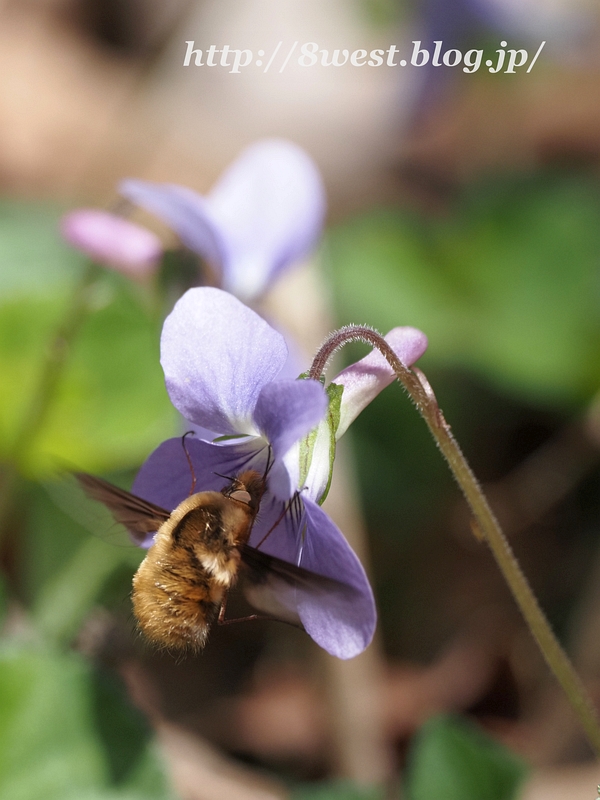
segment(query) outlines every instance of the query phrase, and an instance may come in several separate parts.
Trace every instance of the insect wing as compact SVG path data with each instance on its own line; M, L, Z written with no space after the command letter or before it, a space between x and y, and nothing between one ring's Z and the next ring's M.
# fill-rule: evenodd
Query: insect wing
M274 617L303 626L298 611L309 597L313 605L316 599L331 608L336 607L343 608L357 601L357 592L349 585L305 569L244 544L240 546L245 581L244 592L250 603L258 609Z
M170 517L170 513L164 509L108 482L86 473L76 473L75 477L89 497L102 503L109 509L116 521L126 528L136 543L143 546L148 544L148 535L157 531L160 526Z

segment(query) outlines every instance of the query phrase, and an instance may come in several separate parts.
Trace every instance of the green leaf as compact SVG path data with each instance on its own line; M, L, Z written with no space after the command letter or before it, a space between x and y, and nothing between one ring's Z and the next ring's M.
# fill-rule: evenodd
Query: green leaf
M90 471L102 471L139 464L159 442L173 433L176 425L176 415L165 390L163 373L159 361L159 345L160 325L147 312L122 279L106 275L107 285L111 294L105 306L89 317L75 346L56 399L56 403L37 445L35 470L47 469L62 461Z
M126 782L123 786L123 790L136 792L135 797L139 797L143 800L175 800L175 795L168 785L163 759L156 745L152 742L145 749L132 770ZM128 798L129 794L123 796Z
M123 277L106 269L91 290L92 311L69 355L68 365L43 427L30 453L18 455L27 474L38 477L68 463L94 472L139 464L160 441L174 433L177 416L168 399L159 362L160 317L149 305L149 297ZM60 240L59 227L60 211L55 208L22 203L0 202L0 411L0 458L8 454L26 413L38 384L47 347L68 311L72 293L85 264L83 257Z
M426 331L431 344L422 364L457 365L471 369L523 398L551 405L570 404L588 399L598 388L597 365L600 355L600 287L598 276L600 189L587 175L550 173L485 183L469 189L450 215L442 219L420 217L399 212L376 212L337 229L330 238L329 258L341 323L365 320L385 332L397 325L412 325Z
M437 797L446 800L512 800L526 774L526 766L517 757L474 727L460 719L446 716L440 716L429 720L421 729L409 755L407 791L408 800L432 800Z
M0 454L5 455L9 450L21 422L24 411L37 384L46 347L64 311L64 301L61 295L48 293L45 297L0 297L0 370L2 377L0 384Z
M382 800L387 796L385 792L378 788L368 788L358 786L348 781L331 781L333 782L322 783L314 785L307 785L296 788L292 795L294 800Z
M108 766L110 783L117 786L143 783L139 768L148 748L151 734L148 724L142 714L131 706L126 697L124 687L112 674L105 670L97 669L92 674L92 689L91 693L95 730L102 744ZM146 763L142 766L147 769Z
M62 240L59 233L60 210L52 206L8 201L0 201L0 299L43 297L50 291L54 293L64 291L71 286L84 258Z
M159 324L123 279L106 273L95 288L99 307L89 316L73 346L63 375L43 427L30 452L22 458L30 475L40 476L66 464L90 471L102 471L139 464L159 442L173 433L177 417L167 395L159 362ZM0 388L0 454L8 452L28 406L30 397L36 390L46 348L66 308L66 297L49 294L44 298L0 300L0 368L3 378Z
M110 577L118 570L125 569L130 578L144 554L143 550L132 545L124 532L115 528L113 520L104 508L84 497L74 479L47 485L47 491L34 484L28 487L25 533L20 551L20 571L22 575L22 591L29 602L36 625L44 635L57 642L70 641L93 606Z
M59 658L33 653L14 654L6 651L0 654L0 797L15 800L32 800L42 797L46 800L61 800L75 790L83 791L104 783L105 768L103 756L93 736L89 703L87 699L87 677L83 665L75 659Z
M104 690L103 701L113 714L112 721L104 714L102 725L94 701L94 680L89 667L74 654L57 654L49 651L11 649L5 645L0 652L0 798L10 800L140 800L165 800L169 796L160 768L155 759L152 785L142 777L151 772L147 763L150 751L137 723L132 725L125 701ZM122 744L125 733L135 739L135 744L128 743L125 754L117 762L107 751L107 740L113 737L112 750Z

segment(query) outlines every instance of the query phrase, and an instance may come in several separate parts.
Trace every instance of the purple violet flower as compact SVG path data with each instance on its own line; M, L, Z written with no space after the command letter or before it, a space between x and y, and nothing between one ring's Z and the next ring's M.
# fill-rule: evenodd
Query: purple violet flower
M74 247L87 255L96 262L112 268L132 278L142 278L151 274L157 269L162 253L162 246L158 237L148 230L114 214L96 209L79 209L66 214L61 221L61 232L65 240Z
M299 587L276 596L276 600L297 612L308 634L328 652L344 660L359 654L371 642L377 620L372 591L362 565L337 527L319 506L319 489L307 481L298 485L298 444L326 417L329 401L325 389L318 381L278 379L288 356L284 337L232 295L215 288L191 288L178 302L164 324L161 342L161 359L169 394L175 407L194 424L214 432L217 441L186 439L198 490L218 490L223 488L223 475L235 475L249 468L265 474L269 460L273 463L249 544L280 558L345 584L349 590L317 597ZM133 486L133 492L171 511L189 495L192 481L188 461L179 437L160 444L142 467ZM371 355L340 375L352 410L339 416L346 421L357 414L390 379L390 369ZM427 341L418 330L397 328L390 341L402 359L413 360L423 352ZM286 504L296 495L297 500L286 514ZM275 525L273 531L262 544L263 537Z
M252 144L231 164L208 194L203 196L185 187L129 179L120 184L120 193L127 199L154 214L174 230L184 245L201 256L215 270L222 288L246 301L257 299L285 269L308 254L318 240L322 229L326 206L324 188L317 168L308 155L298 146L285 140L269 139Z

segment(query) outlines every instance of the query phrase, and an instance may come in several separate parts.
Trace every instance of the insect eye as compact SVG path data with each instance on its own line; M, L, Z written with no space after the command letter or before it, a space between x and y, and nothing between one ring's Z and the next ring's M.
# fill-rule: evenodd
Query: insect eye
M243 490L234 490L229 496L230 498L246 504L250 504L251 500L251 496L247 491Z

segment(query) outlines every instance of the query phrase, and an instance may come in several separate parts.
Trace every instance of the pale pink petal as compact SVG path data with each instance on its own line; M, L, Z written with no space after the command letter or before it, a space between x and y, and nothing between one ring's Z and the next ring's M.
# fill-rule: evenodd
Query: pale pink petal
M394 372L385 358L378 350L374 350L364 358L343 370L332 382L344 387L341 404L339 426L336 434L338 438L345 432L350 424L379 393L395 379ZM384 337L404 365L408 368L421 357L427 348L427 337L420 330L410 327L398 327L393 329Z
M61 233L67 242L90 257L94 261L117 270L131 277L141 277L152 273L157 269L162 253L162 246L159 238L148 230L121 217L105 211L90 209L81 209L69 213L61 219Z

